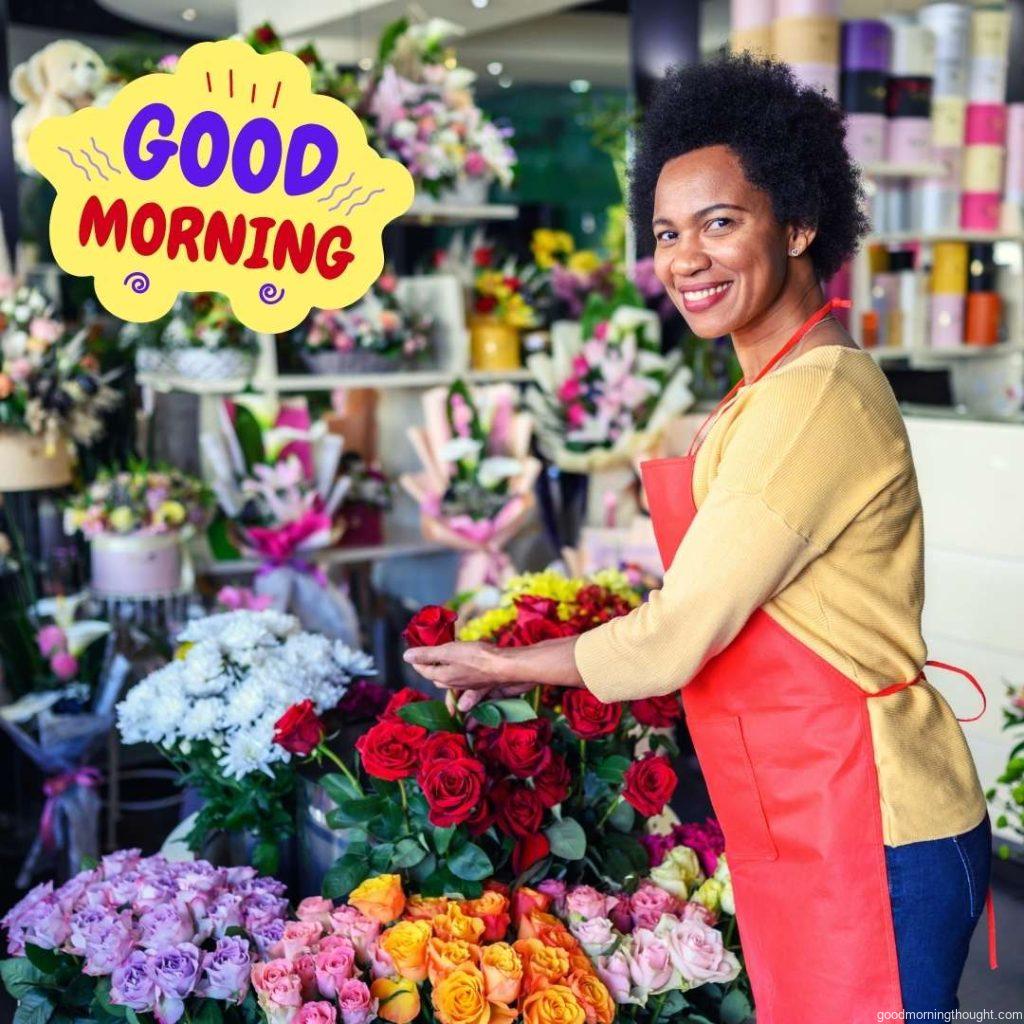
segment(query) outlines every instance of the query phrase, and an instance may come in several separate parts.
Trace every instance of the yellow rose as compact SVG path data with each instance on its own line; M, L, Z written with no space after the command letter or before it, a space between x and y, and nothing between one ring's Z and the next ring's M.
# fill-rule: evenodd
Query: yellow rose
M607 987L592 969L586 970L573 970L567 980L569 987L586 1013L587 1024L613 1024L615 1016L615 1004Z
M162 503L156 510L153 517L155 522L160 523L165 523L171 526L175 526L179 525L185 521L187 514L185 507L178 501L170 500Z
M435 916L432 923L435 935L446 940L461 940L471 943L478 943L486 928L485 922L479 918L466 915L457 903L450 903L444 913Z
M444 913L449 903L448 899L444 897L426 897L416 894L409 897L406 902L403 917L408 920L422 920L431 922L435 916Z
M586 1016L584 1009L570 988L563 985L553 985L529 995L522 1005L522 1015L524 1024L585 1024Z
M131 508L127 506L119 506L112 511L108 518L111 526L116 532L125 533L130 532L135 524L135 517Z
M436 1016L440 1024L489 1024L490 1008L485 992L484 976L474 964L464 964L452 971L433 988L432 1001Z
M407 979L395 980L384 978L374 980L371 986L371 995L380 1001L376 1016L393 1024L409 1024L419 1016L421 1007L419 993L415 983Z
M564 949L546 946L538 939L519 940L513 947L524 962L524 983L526 991L532 993L538 989L563 981L570 971L570 954Z
M683 900L687 899L690 891L704 879L698 858L694 850L686 846L680 845L669 851L661 865L650 871L650 878L659 887Z
M438 982L459 966L468 963L479 963L480 951L479 946L460 940L449 941L434 937L429 940L427 947L427 972L431 984L436 986Z
M497 942L483 948L481 954L481 967L485 982L485 989L488 999L493 1002L512 1003L518 998L522 983L523 971L522 960L510 944L503 942Z
M401 977L417 982L423 982L427 976L427 944L432 935L432 930L429 922L421 921L401 921L384 932L380 939L380 945L391 958L398 973Z
M724 886L719 880L712 878L704 881L690 897L690 901L700 904L713 913L717 913L720 909L722 894Z
M588 274L600 267L602 261L595 251L591 250L582 250L570 255L568 262L568 268L571 270L581 274Z
M726 913L732 915L736 913L731 877L725 853L722 853L719 857L715 872L713 877L722 883L721 902L721 908Z
M401 884L400 876L396 874L384 874L366 880L350 894L348 902L366 916L383 924L387 924L398 919L401 915L405 904L405 899Z

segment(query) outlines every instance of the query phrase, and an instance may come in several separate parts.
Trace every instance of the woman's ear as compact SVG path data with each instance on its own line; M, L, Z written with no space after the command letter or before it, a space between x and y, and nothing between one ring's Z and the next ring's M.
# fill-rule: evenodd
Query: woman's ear
M787 252L792 256L804 255L816 236L816 225L791 225L787 234Z

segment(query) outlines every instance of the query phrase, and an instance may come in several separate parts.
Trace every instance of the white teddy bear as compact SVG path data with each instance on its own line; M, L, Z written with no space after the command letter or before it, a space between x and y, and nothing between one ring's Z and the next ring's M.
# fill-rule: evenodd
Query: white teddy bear
M92 104L107 79L107 68L101 57L92 48L73 40L58 40L48 45L14 69L11 79L11 94L23 105L13 119L14 150L17 163L26 173L35 174L28 153L29 134L39 122L51 116L64 116Z

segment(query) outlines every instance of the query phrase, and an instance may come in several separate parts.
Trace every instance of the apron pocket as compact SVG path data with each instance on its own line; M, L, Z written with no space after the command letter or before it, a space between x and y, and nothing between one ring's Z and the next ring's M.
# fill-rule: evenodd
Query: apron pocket
M689 718L688 723L717 817L722 827L726 842L726 853L730 863L738 861L770 861L778 859L778 851L772 838L743 733L741 719L736 716L714 716L705 718Z

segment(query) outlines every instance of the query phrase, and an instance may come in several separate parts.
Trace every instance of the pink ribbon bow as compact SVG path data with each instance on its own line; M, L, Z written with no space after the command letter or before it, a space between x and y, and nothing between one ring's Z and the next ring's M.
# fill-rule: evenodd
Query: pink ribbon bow
M48 850L54 849L56 840L54 821L60 796L75 786L92 789L97 787L103 778L95 767L81 767L72 771L53 776L44 781L43 790L46 799L40 821L40 832L44 847Z

